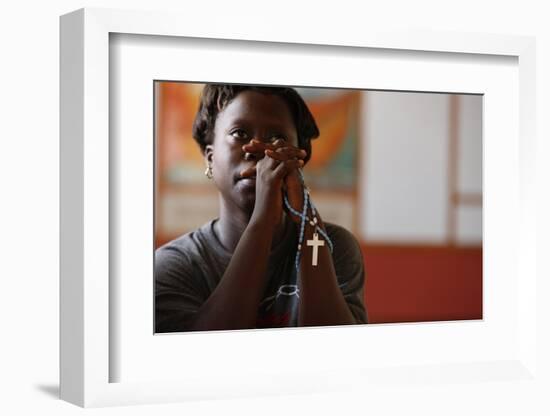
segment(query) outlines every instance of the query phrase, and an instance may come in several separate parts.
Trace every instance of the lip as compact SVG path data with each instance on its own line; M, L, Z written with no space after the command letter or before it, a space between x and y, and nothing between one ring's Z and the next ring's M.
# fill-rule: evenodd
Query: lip
M237 182L237 187L247 191L253 192L255 190L256 186L256 178L255 176L247 177L239 178Z
M256 177L246 177L244 178L240 178L238 181L238 183L241 183L247 185L251 185L256 183Z
M244 172L247 170L249 170L249 168L244 168L239 170L241 171L236 175L235 176L235 182L247 181L254 180L255 182L256 176L256 172L250 172L251 174L244 176L241 175L240 172Z

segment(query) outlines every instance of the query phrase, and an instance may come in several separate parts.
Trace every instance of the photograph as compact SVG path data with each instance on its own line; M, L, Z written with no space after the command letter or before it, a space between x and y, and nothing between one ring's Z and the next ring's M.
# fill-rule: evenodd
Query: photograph
M154 317L155 333L443 321L483 319L482 230L482 95L246 84L200 83L154 80Z
M14 326L36 328L45 342L31 367L13 359L6 361L12 379L30 379L7 403L28 413L37 408L70 415L81 407L111 413L148 413L153 405L169 413L279 414L293 410L330 414L368 407L370 413L440 415L442 409L462 415L523 409L526 414L547 414L548 366L539 352L547 345L548 309L544 297L546 269L544 199L546 125L545 89L550 33L532 7L499 8L477 4L444 11L433 0L424 8L400 0L399 5L316 7L295 2L269 9L222 2L218 5L191 3L161 10L89 7L37 14L43 36L24 35L28 45L14 43L21 68L46 70L43 82L32 84L60 105L42 105L34 118L15 75L8 107L21 110L21 117L9 119L26 138L7 141L26 150L5 152L14 163L8 170L29 178L15 195L33 197L5 205L25 214L21 222L4 215L19 232L26 223L53 228L58 244L42 245L60 252L52 267L57 284L36 271L35 312ZM32 175L20 167L50 164L55 181L50 190L42 185L46 169ZM53 196L56 222L35 213L45 194ZM14 343L16 352L37 343L29 338ZM59 143L48 154L44 133ZM20 163L17 155L29 155L40 162ZM39 53L23 53L31 45L38 45ZM38 151L28 153L30 137ZM35 377L20 373L32 367ZM22 247L10 238L8 246Z

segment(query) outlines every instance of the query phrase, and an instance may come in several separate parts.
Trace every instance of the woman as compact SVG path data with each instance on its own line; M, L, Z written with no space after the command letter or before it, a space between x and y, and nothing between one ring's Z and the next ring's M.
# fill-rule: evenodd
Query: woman
M311 140L319 136L319 131L309 109L296 91L290 88L211 84L204 87L193 128L193 136L203 152L207 167L205 174L212 180L219 192L220 210L218 218L160 247L155 254L155 318L156 332L167 332L297 326L354 324L367 322L363 300L364 270L361 249L351 233L339 226L323 222L302 183L301 169L311 157Z

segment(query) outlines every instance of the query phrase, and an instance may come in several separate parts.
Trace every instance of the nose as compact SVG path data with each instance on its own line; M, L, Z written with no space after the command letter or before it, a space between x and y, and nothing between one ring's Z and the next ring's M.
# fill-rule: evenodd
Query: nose
M259 149L255 148L257 149L251 149L257 151L248 152L244 151L244 160L249 161L258 161L264 158L264 154L263 150Z
M245 152L244 159L247 161L257 161L259 159L257 155L255 153L251 153Z

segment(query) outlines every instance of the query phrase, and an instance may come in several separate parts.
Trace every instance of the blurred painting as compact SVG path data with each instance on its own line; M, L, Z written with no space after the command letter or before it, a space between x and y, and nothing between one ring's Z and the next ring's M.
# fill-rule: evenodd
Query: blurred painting
M157 176L157 222L156 237L157 245L195 228L217 213L217 195L204 174L204 158L191 133L192 125L204 84L173 82L156 82ZM355 90L295 88L305 100L319 127L320 136L312 142L312 157L304 173L306 182L316 198L326 217L350 229L356 228L358 134L359 124L358 115L360 92Z

